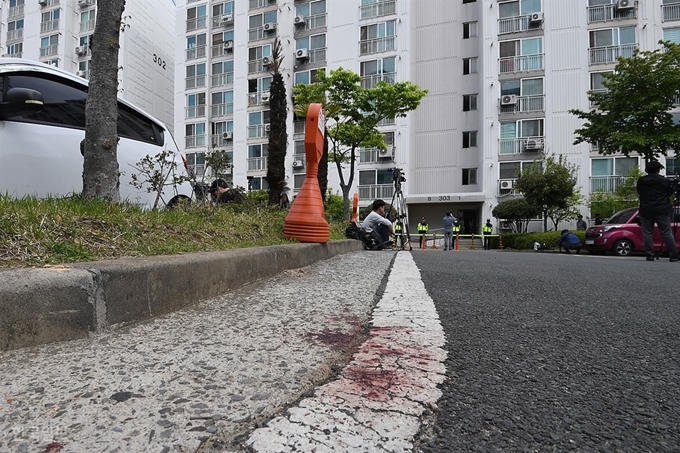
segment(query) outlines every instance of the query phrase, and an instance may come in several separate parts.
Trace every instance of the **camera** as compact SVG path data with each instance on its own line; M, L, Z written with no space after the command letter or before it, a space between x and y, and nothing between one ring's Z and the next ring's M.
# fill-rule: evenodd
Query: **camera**
M403 174L403 169L399 168L388 168L387 171L392 173L392 178L395 185L398 189L401 185L401 183L406 181L406 179L404 175Z

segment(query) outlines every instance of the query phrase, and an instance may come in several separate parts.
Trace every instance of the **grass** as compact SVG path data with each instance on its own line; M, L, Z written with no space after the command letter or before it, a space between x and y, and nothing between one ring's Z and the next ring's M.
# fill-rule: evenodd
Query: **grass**
M147 211L130 204L111 204L99 200L86 202L78 197L37 199L33 197L14 199L0 194L0 268L26 267L143 256L165 255L293 243L298 241L285 239L283 233L286 211L276 207L268 207L261 194L249 194L242 205L213 205L198 204L174 210ZM331 239L343 239L346 222L331 222Z

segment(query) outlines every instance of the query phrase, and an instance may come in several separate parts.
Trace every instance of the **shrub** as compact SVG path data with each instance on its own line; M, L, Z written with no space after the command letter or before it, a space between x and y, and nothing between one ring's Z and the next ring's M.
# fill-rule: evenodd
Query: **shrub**
M547 232L521 233L502 234L503 249L528 250L534 249L533 248L534 241L549 246L557 247L557 243L561 235L560 231L551 231ZM585 235L585 231L574 231L583 243ZM498 246L498 238L492 238L492 248Z

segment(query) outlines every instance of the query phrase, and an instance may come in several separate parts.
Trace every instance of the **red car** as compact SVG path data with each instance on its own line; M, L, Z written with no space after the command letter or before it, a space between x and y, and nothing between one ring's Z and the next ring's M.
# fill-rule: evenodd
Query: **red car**
M585 247L591 254L598 253L602 254L609 252L619 256L627 256L637 252L644 253L642 231L637 207L622 210L616 213L604 224L588 228L585 235ZM653 237L655 251L665 252L665 246L661 247L662 241L658 226L655 225ZM680 231L678 231L678 216L676 215L675 222L671 224L671 229L680 250Z

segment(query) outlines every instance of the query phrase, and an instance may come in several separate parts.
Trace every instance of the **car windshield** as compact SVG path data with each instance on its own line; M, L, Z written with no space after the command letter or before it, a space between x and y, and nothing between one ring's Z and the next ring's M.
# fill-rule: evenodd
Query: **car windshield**
M631 217L637 210L637 208L630 208L623 210L616 213L612 216L609 219L606 223L609 224L623 224L628 222Z

